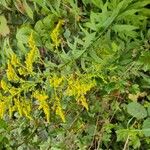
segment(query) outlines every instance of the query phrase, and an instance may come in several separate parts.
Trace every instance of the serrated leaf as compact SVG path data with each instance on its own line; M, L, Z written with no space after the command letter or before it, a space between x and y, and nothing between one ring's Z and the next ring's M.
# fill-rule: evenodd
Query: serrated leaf
M144 120L142 130L144 134L146 137L150 137L150 118L146 118L148 119Z
M127 107L127 112L134 117L138 119L142 119L146 117L147 116L147 112L145 108L143 108L145 107L140 104L136 102L132 102L128 104Z

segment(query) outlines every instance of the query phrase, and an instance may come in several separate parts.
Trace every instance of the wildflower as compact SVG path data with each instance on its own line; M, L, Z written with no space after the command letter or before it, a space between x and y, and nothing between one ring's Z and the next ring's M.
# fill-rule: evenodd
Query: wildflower
M42 93L38 92L40 91L35 91L33 95L39 102L39 109L43 109L44 113L45 113L47 122L49 123L50 121L50 109L48 103L45 101L49 98L48 97L44 92Z
M31 112L31 105L28 101L24 99L23 104L23 112L25 116L26 117L30 119L31 121L32 119L32 118L30 114Z
M17 66L19 64L19 60L16 55L16 54L13 53L11 57L11 63L13 66Z
M82 95L78 98L79 100L77 101L81 102L81 105L86 108L86 110L90 109L88 108L88 104L86 99L84 95Z
M15 98L14 100L16 108L17 108L18 112L21 117L23 116L23 108L22 104L19 100Z
M16 94L18 91L18 89L14 87L11 87L9 90L10 94L12 95L16 95Z
M64 20L59 20L58 24L56 26L53 30L51 34L50 34L52 41L54 44L53 44L57 49L59 45L60 45L61 41L59 38L60 30L60 29L63 24L64 24Z
M8 91L9 89L9 87L7 83L3 80L1 80L1 86L4 91Z
M16 73L10 62L8 62L8 67L6 71L8 80L10 81L14 81L12 80L17 81L19 80L19 78Z
M57 77L55 74L54 76L50 78L50 85L55 88L59 87L63 80L63 77Z
M60 100L57 96L55 97L56 103L55 102L56 108L56 115L59 115L63 122L65 122L65 117L60 103Z
M9 105L8 109L9 113L9 117L12 118L12 115L15 110L16 110L16 106L13 106Z
M6 107L6 106L5 102L1 101L0 102L0 118L2 119L5 113Z
M29 45L29 46L31 49L27 55L25 61L26 66L27 70L31 73L33 70L33 64L36 59L38 54L36 53L38 52L37 49L33 36L33 34L32 32L29 38L29 43L28 41Z

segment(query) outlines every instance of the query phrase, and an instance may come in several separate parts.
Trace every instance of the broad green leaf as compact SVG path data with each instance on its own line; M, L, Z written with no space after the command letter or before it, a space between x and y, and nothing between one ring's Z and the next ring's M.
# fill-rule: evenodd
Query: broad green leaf
M9 27L8 27L6 18L4 17L6 16L1 15L0 18L0 35L5 36L10 33Z
M138 119L142 119L146 117L147 116L147 112L145 108L143 108L145 107L140 104L136 102L132 102L128 104L127 107L127 112L134 117Z
M150 118L146 118L148 119L144 120L142 130L144 134L146 137L150 137Z

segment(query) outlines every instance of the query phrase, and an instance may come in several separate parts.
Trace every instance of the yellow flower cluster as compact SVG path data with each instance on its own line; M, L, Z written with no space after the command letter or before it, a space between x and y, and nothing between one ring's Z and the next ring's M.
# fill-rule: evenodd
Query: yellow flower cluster
M61 117L59 118L61 118L63 122L65 122L65 118L62 107L61 106L60 99L57 95L57 91L58 87L60 87L64 79L63 77L58 77L57 75L53 75L50 79L50 84L54 89L54 106L56 114L57 115Z
M79 77L74 78L73 75L68 79L68 86L66 92L67 95L70 96L74 96L76 99L78 103L82 103L80 104L85 107L88 111L88 106L87 101L85 96L90 89L95 86L95 82L91 80L85 79L84 77L84 80L79 78Z
M17 57L15 53L13 53L11 57L11 64L14 66L16 66L20 63L18 58Z
M56 115L60 116L60 117L64 123L65 121L65 117L60 103L60 99L56 96L55 97L56 112Z
M49 123L50 121L50 110L48 102L46 101L48 98L48 97L44 92L40 93L39 91L35 91L33 95L33 97L37 99L39 103L39 109L43 109L44 113L45 113L47 122Z
M34 39L33 34L32 32L29 38L29 41L28 41L30 49L31 49L27 55L26 58L25 62L26 66L26 67L29 73L30 71L30 74L33 70L33 64L37 56L37 49Z
M59 35L60 35L60 31L61 27L64 23L64 20L59 20L58 24L56 26L51 33L50 36L52 40L53 44L57 49L60 44L61 42L62 41L58 38L60 38Z
M50 78L49 82L50 80L50 85L55 89L59 87L62 82L64 78L63 77L59 77L55 75L54 75Z
M4 101L0 101L0 118L2 119L5 113L6 109L6 105Z
M16 73L13 67L9 61L8 63L8 67L6 71L7 77L9 81L19 81L19 78Z
M12 114L11 110L12 111L14 111L16 109L21 117L24 116L30 119L32 119L31 114L30 116L31 110L31 106L29 102L24 99L21 101L20 100L15 98L14 100L15 104L14 107L11 108L13 109L9 110L10 114Z
M1 80L1 86L2 88L5 92L9 90L9 87L7 83L3 80Z
M3 97L3 99L2 97L3 101L0 101L0 118L3 118L6 111L7 109L9 113L9 116L11 119L13 112L17 111L19 113L20 117L24 116L30 119L31 120L32 118L30 114L31 112L31 104L27 101L25 99L19 100L19 98L15 98L13 99L14 103L14 105L12 105L12 98L11 100L7 97Z

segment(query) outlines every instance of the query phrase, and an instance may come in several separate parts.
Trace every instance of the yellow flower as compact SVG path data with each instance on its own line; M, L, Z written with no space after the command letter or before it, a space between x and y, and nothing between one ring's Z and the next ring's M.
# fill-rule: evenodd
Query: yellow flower
M31 49L27 55L25 59L25 62L27 70L31 73L33 70L33 64L35 61L38 55L38 51L33 37L33 33L32 32L29 38L29 43L28 41L29 45L29 46Z
M65 121L65 117L60 103L60 100L57 96L55 97L56 103L55 102L56 108L56 115L59 115L64 123Z
M59 45L60 45L61 41L59 37L60 33L60 29L63 24L64 24L64 20L59 20L58 24L56 26L53 30L51 34L50 34L53 44L57 49Z
M6 107L6 103L2 101L0 101L0 118L2 119L5 113Z
M18 112L21 117L23 116L23 108L22 104L19 100L15 98L14 100L15 104L15 108L16 107Z
M90 79L85 77L83 78L76 77L75 79L71 74L71 76L68 80L68 86L66 90L66 94L69 96L74 96L76 99L78 103L82 103L80 104L88 110L88 106L87 101L85 97L85 96L87 93L87 92L91 90L91 88L95 86L95 82Z
M23 112L25 116L26 117L30 119L31 121L32 119L32 118L30 114L31 112L31 105L28 101L24 99L23 104Z
M14 87L11 87L9 91L11 95L16 95L16 94L18 91L18 89Z
M11 63L13 66L17 66L19 62L19 60L14 52L11 57Z
M10 81L15 80L13 81L18 81L19 79L19 78L16 73L10 62L8 62L8 67L6 71L8 80Z
M88 104L86 99L84 95L82 95L79 97L79 101L80 101L82 106L86 108L86 110L90 109L88 108Z
M4 91L8 91L9 89L9 85L3 80L1 80L1 86Z
M47 122L49 123L50 121L50 109L48 103L46 101L48 98L48 96L43 92L40 93L39 91L35 91L33 95L39 102L39 109L43 109L44 113L45 113Z
M57 77L55 74L54 76L50 78L50 85L55 88L59 87L63 80L63 77Z
M13 106L9 105L8 109L9 113L9 117L12 118L12 115L15 110L16 110L16 106Z

